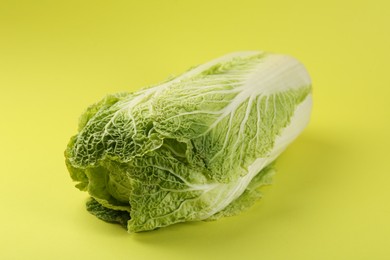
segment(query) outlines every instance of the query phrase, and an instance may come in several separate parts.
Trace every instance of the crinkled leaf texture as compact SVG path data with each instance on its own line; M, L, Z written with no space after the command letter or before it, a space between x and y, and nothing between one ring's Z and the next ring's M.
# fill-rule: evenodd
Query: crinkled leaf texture
M251 206L260 196L259 187L269 183L273 170L272 163L278 156L298 135L308 123L311 110L311 81L303 65L292 57L255 51L233 53L194 68L179 76L164 83L135 92L110 95L87 109L80 119L78 134L71 139L65 153L67 166L73 180L78 182L76 187L89 193L93 199L87 203L88 210L101 219L126 225L129 232L146 231L185 221L209 220L234 215Z

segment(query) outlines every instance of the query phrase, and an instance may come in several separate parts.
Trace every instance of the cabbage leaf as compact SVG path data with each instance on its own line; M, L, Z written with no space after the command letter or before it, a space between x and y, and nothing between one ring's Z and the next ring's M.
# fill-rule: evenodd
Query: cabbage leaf
M122 93L109 95L99 102L89 107L80 118L78 134L72 137L65 152L66 162L71 178L77 182L76 188L89 193L92 198L87 204L88 211L106 221L119 223L127 227L129 232L147 231L181 222L216 219L237 214L249 207L261 196L260 187L269 183L274 172L273 163L283 150L295 139L308 123L312 105L310 77L302 64L290 56L253 51L230 54L193 68L179 76L157 85L132 93Z

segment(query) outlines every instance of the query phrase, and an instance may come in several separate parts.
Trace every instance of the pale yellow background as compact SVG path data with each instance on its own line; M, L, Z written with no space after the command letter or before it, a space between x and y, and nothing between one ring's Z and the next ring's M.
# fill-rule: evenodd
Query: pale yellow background
M284 1L184 1L2 1L0 6L0 259L300 259L390 259L390 122L390 51L390 1L314 1L306 0ZM87 106L109 93L134 90L162 81L170 75L179 73L192 66L230 52L240 50L263 50L293 55L304 63L312 76L314 91L314 108L310 125L280 158L274 184L265 190L265 197L250 210L237 217L227 218L216 222L181 224L153 232L129 235L120 227L99 221L84 210L86 195L74 188L64 164L63 152L70 136L76 133L77 118Z

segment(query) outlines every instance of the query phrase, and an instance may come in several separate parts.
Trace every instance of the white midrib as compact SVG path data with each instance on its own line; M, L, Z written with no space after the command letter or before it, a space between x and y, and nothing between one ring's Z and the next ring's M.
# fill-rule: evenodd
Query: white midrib
M208 131L212 129L222 120L233 111L236 111L240 105L250 98L254 98L260 95L267 96L280 92L291 90L310 85L311 81L309 76L306 70L300 62L293 58L288 56L275 54L269 54L263 58L259 64L252 69L246 79L239 88L242 90L227 106L220 111L220 115L208 129Z
M299 134L306 126L308 124L310 116L312 104L312 98L310 93L305 99L305 100L298 105L291 119L290 123L275 140L274 148L270 152L268 157L256 159L248 168L248 173L244 176L240 178L233 184L221 184L209 189L203 195L208 201L207 195L215 189L220 189L220 196L216 197L215 204L210 206L210 211L199 218L202 219L206 219L218 212L222 210L243 193L248 185L255 176L270 163L276 159L285 149ZM226 195L226 189L229 189L228 193ZM222 200L218 200L223 196Z

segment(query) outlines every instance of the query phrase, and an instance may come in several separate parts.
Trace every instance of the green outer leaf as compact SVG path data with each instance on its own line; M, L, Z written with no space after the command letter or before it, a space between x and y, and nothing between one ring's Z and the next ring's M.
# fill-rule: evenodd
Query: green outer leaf
M129 212L125 211L115 210L107 208L100 204L99 202L92 198L91 198L87 201L86 206L88 212L89 212L100 219L107 222L113 223L117 223L124 227L125 228L127 228L127 222L129 221L130 217L130 216Z

